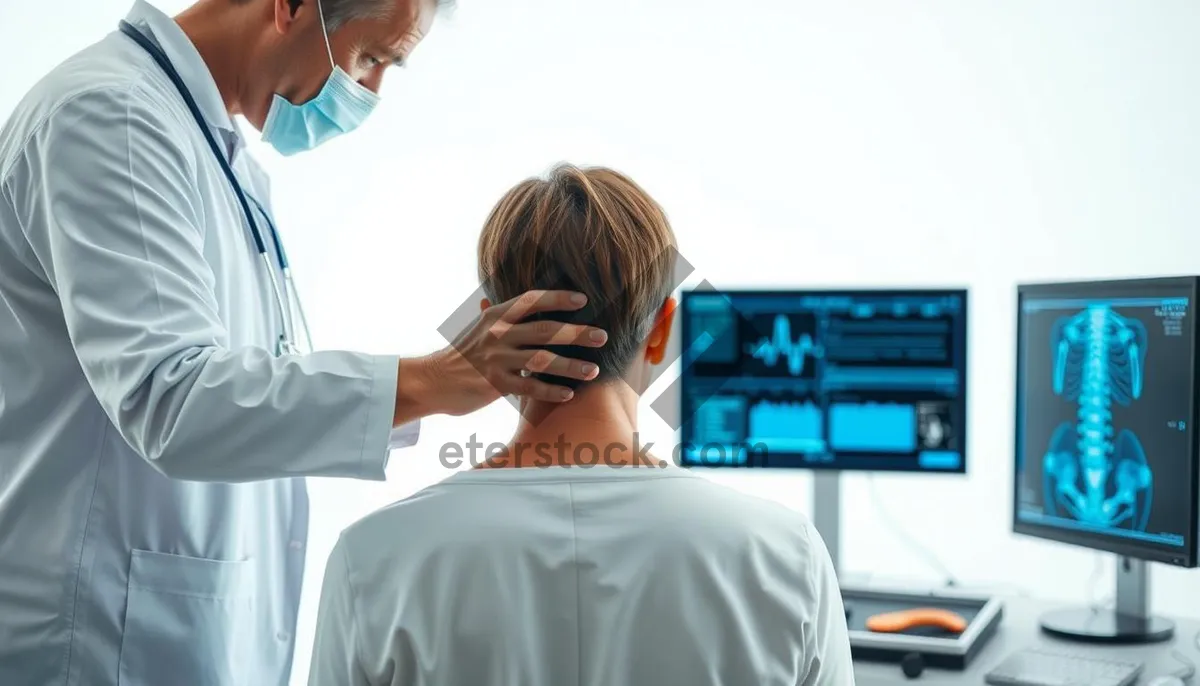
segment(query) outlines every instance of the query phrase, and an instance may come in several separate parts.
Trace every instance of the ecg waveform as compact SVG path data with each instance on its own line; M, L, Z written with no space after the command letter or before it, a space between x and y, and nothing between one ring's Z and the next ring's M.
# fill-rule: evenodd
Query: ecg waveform
M767 367L773 367L778 364L780 357L787 357L789 373L793 376L798 376L803 373L807 356L815 351L815 343L809 333L801 334L795 342L791 338L791 323L786 315L780 314L774 318L773 334L771 338L763 338L746 350L756 359L760 359Z

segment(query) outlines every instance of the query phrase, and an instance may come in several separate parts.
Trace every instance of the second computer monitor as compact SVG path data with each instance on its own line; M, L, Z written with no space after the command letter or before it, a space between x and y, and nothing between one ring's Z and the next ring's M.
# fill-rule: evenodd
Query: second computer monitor
M684 353L681 388L682 434L679 462L685 467L745 467L962 473L966 471L967 290L758 290L684 291L680 306Z
M1198 454L1196 369L1198 349L1195 315L1200 279L1189 277L1096 282L1023 284L1018 290L1015 464L1013 524L1015 532L1135 558L1187 567L1196 567L1200 468Z

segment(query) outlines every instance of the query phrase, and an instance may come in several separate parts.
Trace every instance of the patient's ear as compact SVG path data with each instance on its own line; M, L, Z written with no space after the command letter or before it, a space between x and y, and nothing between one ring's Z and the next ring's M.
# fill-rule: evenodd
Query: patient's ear
M668 297L660 310L647 342L647 360L653 364L661 364L664 358L676 307L676 302L674 298Z
M481 312L485 311L491 306L490 301L486 298L482 298L480 306Z

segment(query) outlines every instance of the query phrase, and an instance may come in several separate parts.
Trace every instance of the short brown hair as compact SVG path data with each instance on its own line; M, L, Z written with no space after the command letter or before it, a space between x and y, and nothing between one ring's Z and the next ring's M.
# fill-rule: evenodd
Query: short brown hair
M608 381L624 374L648 336L658 314L673 289L676 241L664 210L641 187L624 174L605 167L580 167L564 163L555 166L546 177L530 177L510 189L491 210L479 240L479 274L485 294L496 305L532 289L564 289L586 293L589 304L577 312L556 312L530 317L593 325L608 331L608 340L600 349L583 346L546 346L554 353L596 363L601 371L593 383ZM582 381L540 374L536 377L576 389Z

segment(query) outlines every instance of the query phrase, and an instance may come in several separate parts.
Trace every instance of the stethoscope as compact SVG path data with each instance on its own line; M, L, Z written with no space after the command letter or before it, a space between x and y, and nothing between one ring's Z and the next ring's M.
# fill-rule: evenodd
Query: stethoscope
M188 89L165 53L143 34L126 21L120 21L120 30L131 38L150 54L170 78L180 93L205 137L235 193L246 217L257 250L262 260L278 306L281 312L284 333L279 338L279 353L284 354L298 354L302 352L296 344L290 305L294 300L303 327L308 349L312 349L311 337L302 305L298 296L281 240L274 224L265 210L257 200L251 199L267 223L272 235L280 270L284 279L285 297L274 274L264 240L252 213L247 197Z

